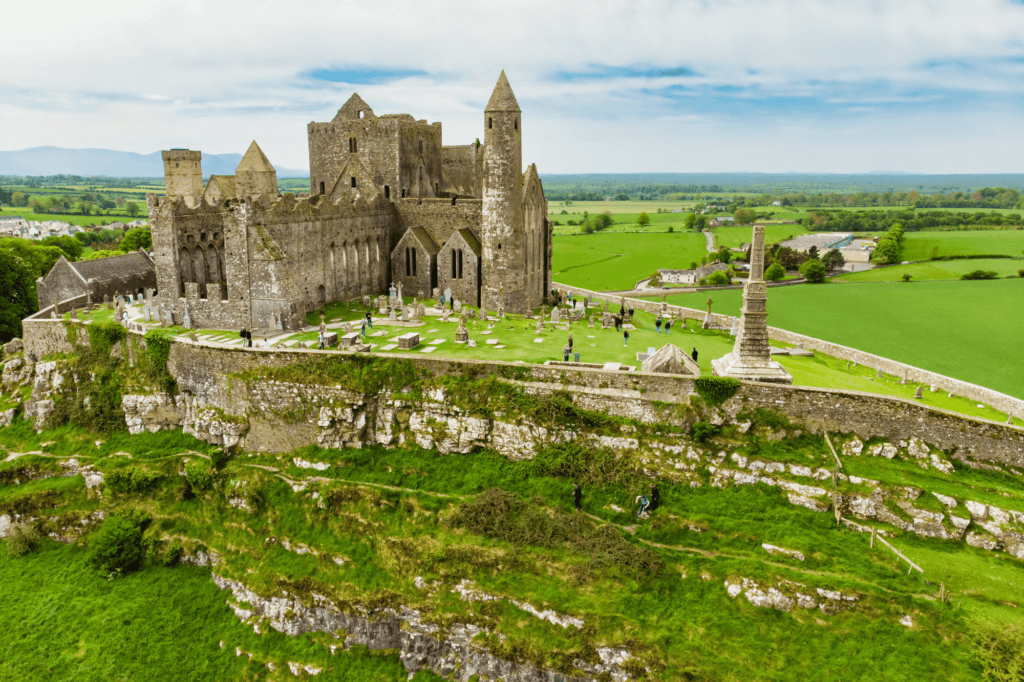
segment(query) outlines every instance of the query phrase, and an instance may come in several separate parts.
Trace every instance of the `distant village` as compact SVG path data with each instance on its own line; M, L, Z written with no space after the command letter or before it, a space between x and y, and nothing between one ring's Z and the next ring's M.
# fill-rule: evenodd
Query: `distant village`
M0 237L17 237L32 240L41 240L49 237L72 236L79 232L106 230L122 230L148 226L148 219L140 219L128 223L114 222L104 225L80 226L71 224L60 220L42 221L27 220L19 215L0 216Z

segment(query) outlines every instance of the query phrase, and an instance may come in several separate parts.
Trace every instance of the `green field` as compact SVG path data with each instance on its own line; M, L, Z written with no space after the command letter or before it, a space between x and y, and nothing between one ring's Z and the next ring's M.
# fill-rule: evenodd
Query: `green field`
M999 277L1015 276L1019 270L1024 269L1024 259L963 259L946 261L930 261L875 269L842 275L834 279L835 282L844 283L875 282L894 282L901 281L905 273L912 275L912 281L935 280L959 280L961 275L977 270L992 271L997 273Z
M792 286L770 289L768 305L768 324L829 341L835 342L1024 398L1024 365L1020 357L1020 341L1024 336L1024 281L1017 278L991 281L959 282L876 283L856 286L837 284ZM741 303L741 290L711 291L714 312L738 315ZM708 292L669 296L669 302L702 310Z
M127 223L137 220L147 218L145 204L141 204L142 212L135 218L123 215L86 216L68 213L60 214L42 214L34 213L26 209L8 208L0 208L0 216L8 216L21 215L25 220L42 222L59 221L80 226L102 225L117 222Z
M716 237L716 245L736 248L744 244L750 244L752 237L752 226L723 226L710 229ZM767 224L765 228L765 241L768 246L809 232L801 225L795 224Z
M902 260L907 261L926 260L933 256L976 255L1003 254L1020 257L1024 251L1024 230L964 230L962 231L924 231L907 233L902 253Z
M690 231L673 233L602 234L554 237L553 270L553 281L594 290L632 290L636 283L661 268L686 269L693 260L699 262L706 254L704 235Z

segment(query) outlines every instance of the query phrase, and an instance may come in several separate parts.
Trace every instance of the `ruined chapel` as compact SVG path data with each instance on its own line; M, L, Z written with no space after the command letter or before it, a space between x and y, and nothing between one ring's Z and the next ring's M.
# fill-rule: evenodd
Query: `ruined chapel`
M404 294L423 298L450 288L453 297L467 304L523 313L541 304L551 284L552 223L547 219L547 203L535 165L522 170L522 114L514 94L503 71L484 110L484 143L444 147L441 123L418 120L407 114L378 115L355 93L330 122L308 124L311 194L279 194L275 169L254 141L232 176L212 175L204 186L199 151L176 149L164 152L166 196L148 196L159 304L180 325L187 311L192 326L225 329L298 328L305 324L305 313L330 302L386 293L391 284L402 284Z

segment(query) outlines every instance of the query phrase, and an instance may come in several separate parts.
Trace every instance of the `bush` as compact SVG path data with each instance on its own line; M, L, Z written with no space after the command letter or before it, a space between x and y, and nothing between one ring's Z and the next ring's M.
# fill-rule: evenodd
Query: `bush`
M213 488L214 481L214 476L212 468L204 461L200 460L191 460L185 465L186 479L191 487L197 491L207 491Z
M902 281L905 282L910 282L912 278L912 274L908 272L906 272L902 274Z
M961 276L960 280L992 280L998 278L998 274L994 271L984 271L979 269L965 274Z
M800 266L800 272L809 283L822 283L825 281L826 269L824 265L820 260L814 259L810 259Z
M997 624L983 621L973 626L973 652L982 669L984 679L990 682L1017 682L1024 679L1024 629L1018 624Z
M698 421L691 426L690 433L694 441L701 443L705 443L718 432L718 427L708 422Z
M1024 278L1024 269L1020 269L1017 271L1018 277L1023 278Z
M697 392L709 405L716 406L733 397L738 391L741 385L739 380L727 377L715 377L700 377L695 382L695 388Z
M115 494L140 494L148 492L155 488L162 477L159 473L146 471L138 467L129 467L124 470L111 472L106 475L104 481L106 489Z
M11 526L7 540L7 553L11 556L17 557L28 553L34 550L40 541L40 535L37 529L33 525L27 524L17 524Z
M708 286L724 286L732 283L726 271L719 270L712 273L708 276L707 280Z
M786 272L782 265L774 261L764 274L764 279L767 281L781 281L785 276Z
M89 562L102 573L116 575L135 570L141 563L144 553L141 528L130 520L117 516L111 516L105 520L89 542Z

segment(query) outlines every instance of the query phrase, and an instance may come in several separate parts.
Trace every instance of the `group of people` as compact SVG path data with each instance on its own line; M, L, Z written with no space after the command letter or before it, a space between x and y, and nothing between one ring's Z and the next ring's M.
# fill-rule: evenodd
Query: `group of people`
M643 493L637 497L635 502L638 506L637 519L644 519L649 518L650 514L660 506L660 492L656 484L651 484L649 493ZM573 496L574 506L577 511L582 511L582 488L578 482L573 482Z
M664 325L664 332L667 336L670 332L673 322L672 318L667 318L663 321L659 316L655 322L656 332L661 334L663 325Z

